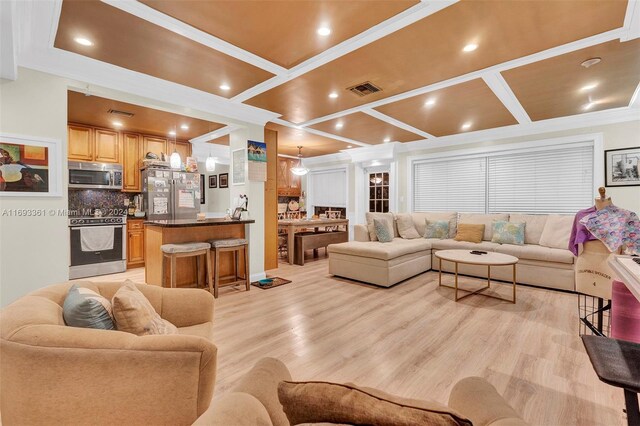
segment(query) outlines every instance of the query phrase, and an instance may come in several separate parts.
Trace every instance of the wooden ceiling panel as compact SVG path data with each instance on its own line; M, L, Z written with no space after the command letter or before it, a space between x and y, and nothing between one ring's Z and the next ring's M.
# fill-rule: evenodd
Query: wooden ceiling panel
M70 122L139 133L168 137L168 131L176 130L176 139L188 140L215 130L222 128L224 124L202 120L177 114L94 96L86 96L82 93L68 91L68 121ZM110 109L127 112L135 114L131 117L108 113ZM124 125L118 128L112 122L119 122ZM181 129L181 125L188 125L188 130Z
M602 1L569 0L565 1L528 1L461 1L409 26L337 59L293 80L248 100L248 104L283 114L283 118L294 123L300 123L474 71L623 26L627 2L622 0ZM382 88L381 92L362 97L349 93L346 88L369 80ZM472 43L478 44L478 48L471 52L463 52L463 47ZM333 100L327 96L336 91L340 96Z
M228 146L230 143L230 135L228 134L209 141L206 143L210 143Z
M267 128L278 132L278 154L297 156L298 152L297 146L303 146L302 153L304 158L330 154L336 153L349 147L348 143L310 133L300 129L296 129L289 127L273 123L267 123Z
M192 1L159 0L140 0L145 4L174 18L286 68L290 68L368 29L418 3L414 0L340 1L330 0L308 1ZM328 26L332 32L327 36L318 36L317 29L322 26Z
M533 121L573 115L582 113L627 106L632 98L634 92L640 81L640 39L622 43L617 40L605 43L503 72L503 76L520 102ZM597 57L603 61L586 69L580 65L585 60Z
M316 124L310 127L319 130L358 141L371 144L382 144L387 138L391 142L408 142L423 139L423 137L392 125L388 123L361 112L360 112ZM338 128L339 124L343 127Z
M471 81L375 108L380 112L390 116L435 136L443 136L470 131L480 130L500 127L518 123L515 119L482 79L477 79ZM470 123L469 128L461 128L466 123Z
M271 73L219 52L97 0L64 0L54 47L72 52L128 69L225 97L231 97L272 77ZM93 46L83 46L73 40L78 37L85 38L93 42ZM230 90L219 89L222 84L230 85Z

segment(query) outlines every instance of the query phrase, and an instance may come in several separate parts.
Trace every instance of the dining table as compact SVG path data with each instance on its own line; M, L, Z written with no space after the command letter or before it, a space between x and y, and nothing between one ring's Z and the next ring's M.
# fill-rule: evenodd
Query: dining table
M313 228L314 232L318 232L320 228L331 228L343 226L345 230L348 230L349 219L338 219L320 218L316 219L305 218L301 219L278 219L278 231L286 230L287 234L287 255L289 264L294 264L294 241L295 233L306 229Z

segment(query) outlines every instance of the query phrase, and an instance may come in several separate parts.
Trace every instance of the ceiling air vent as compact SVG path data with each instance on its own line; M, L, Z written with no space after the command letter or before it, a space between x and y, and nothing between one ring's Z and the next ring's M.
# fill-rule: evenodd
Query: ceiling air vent
M124 116L130 118L134 116L134 114L129 112L112 109L109 109L108 112L110 114L118 115L120 116Z
M368 81L363 83L352 86L346 89L361 97L366 96L383 90Z

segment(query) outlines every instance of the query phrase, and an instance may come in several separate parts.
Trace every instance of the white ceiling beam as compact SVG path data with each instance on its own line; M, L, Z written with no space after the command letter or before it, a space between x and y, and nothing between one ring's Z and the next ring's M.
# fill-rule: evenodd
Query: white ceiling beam
M272 122L278 124L295 129L304 131L310 133L329 138L350 144L354 145L363 146L370 146L370 144L358 141L329 133L310 128L301 128L301 127L282 119L273 119Z
M421 130L403 122L387 115L371 109L365 109L361 111L368 115L388 123L394 126L408 131L423 137L430 139L435 138L435 136Z
M10 80L16 80L18 72L17 69L17 29L15 1L0 1L0 78Z
M298 125L304 127L365 110L370 109L416 96L462 83L494 73L526 65L546 59L554 57L599 44L621 38L627 31L623 28L619 28L610 31L558 46L536 53L499 64L490 67L421 87L376 101L303 122Z
M235 58L277 75L286 73L287 69L271 62L259 56L238 47L221 39L193 27L181 21L169 16L135 0L101 0L102 2L159 26L191 40Z
M636 0L629 0L627 4L623 28L625 28L627 32L622 38L621 36L621 41L628 41L640 37L640 1Z
M485 82L493 92L508 110L516 119L520 123L530 123L531 120L527 113L515 95L506 81L498 71L494 73L487 74L482 77Z
M632 108L640 108L640 83L639 83L634 92L630 101L629 107Z
M243 126L231 124L224 127L190 139L189 142L193 144L205 143L212 140L220 137L225 136L238 129L243 128Z
M336 45L307 60L288 70L283 78L273 78L263 83L235 96L231 100L235 102L243 102L251 98L276 87L334 60L414 23L445 8L455 4L459 0L441 0L437 1L422 2L366 30L359 34Z

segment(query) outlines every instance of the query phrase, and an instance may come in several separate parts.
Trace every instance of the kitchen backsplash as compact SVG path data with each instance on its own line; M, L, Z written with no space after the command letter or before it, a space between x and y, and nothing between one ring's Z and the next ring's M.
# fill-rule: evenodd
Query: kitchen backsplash
M85 210L99 208L109 212L116 212L125 209L124 200L133 198L134 194L108 190L84 189L74 190L69 188L69 208L70 212L78 212L75 214L83 216L87 214Z

